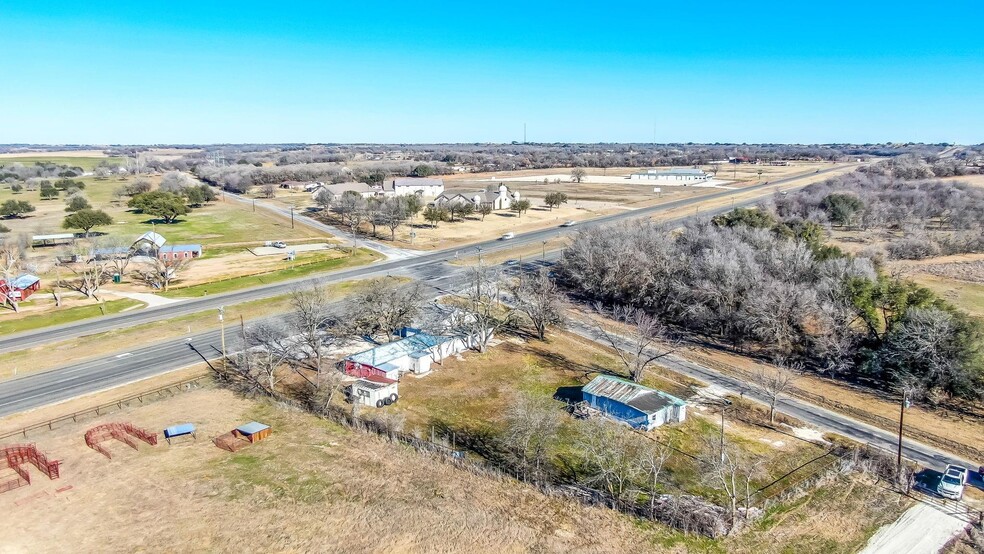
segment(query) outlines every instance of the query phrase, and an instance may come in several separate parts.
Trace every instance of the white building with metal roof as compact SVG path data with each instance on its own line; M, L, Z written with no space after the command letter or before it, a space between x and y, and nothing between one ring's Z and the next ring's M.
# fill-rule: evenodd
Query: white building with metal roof
M713 178L713 175L705 172L699 169L686 168L662 169L650 169L643 171L632 173L629 177L630 180L638 180L663 182L669 184L681 184L683 185L707 181Z

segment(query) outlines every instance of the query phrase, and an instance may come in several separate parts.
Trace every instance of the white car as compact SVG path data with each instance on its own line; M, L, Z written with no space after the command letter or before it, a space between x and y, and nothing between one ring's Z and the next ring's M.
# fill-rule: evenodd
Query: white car
M272 243L272 246L276 248L284 249L288 246L285 242L281 241L277 241Z
M960 466L952 465L948 465L937 488L937 492L945 498L956 500L960 500L962 498L964 487L968 477L968 470Z
M510 232L503 234L500 239L501 240L507 240L511 239L515 237L515 233L511 232Z
M575 225L576 223L576 221L572 220L567 220L560 226L563 227L570 227Z

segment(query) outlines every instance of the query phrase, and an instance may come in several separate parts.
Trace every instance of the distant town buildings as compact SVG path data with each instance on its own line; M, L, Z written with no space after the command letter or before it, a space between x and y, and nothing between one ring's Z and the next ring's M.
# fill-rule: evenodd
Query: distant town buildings
M713 175L698 169L682 168L684 169L668 169L664 170L654 169L649 169L644 171L632 173L629 178L632 180L640 180L661 182L671 184L686 184L703 182L712 179Z

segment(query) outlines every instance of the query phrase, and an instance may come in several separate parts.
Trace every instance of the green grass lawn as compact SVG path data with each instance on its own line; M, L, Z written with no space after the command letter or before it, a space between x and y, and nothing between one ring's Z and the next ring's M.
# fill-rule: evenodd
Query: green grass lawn
M0 166L11 165L15 163L19 163L26 166L33 165L38 162L47 162L70 167L80 167L89 172L101 163L125 165L127 159L123 157L103 157L93 156L87 157L81 156L77 157L69 156L47 156L40 154L36 156L16 157L4 157L0 156Z
M958 308L977 317L984 317L984 284L965 282L927 274L920 274L910 277L913 281L928 288Z
M128 308L146 306L141 302L129 299L121 299L106 302L100 305L81 306L55 310L41 314L27 316L15 319L0 321L0 334L9 334L63 324L100 316L118 313Z
M148 231L155 230L167 238L170 243L195 243L207 246L234 243L259 243L263 241L284 240L292 241L327 237L319 231L298 223L292 228L289 219L276 216L265 210L253 212L248 205L220 198L211 204L193 209L173 224L158 223L153 216L130 211L126 205L126 199L117 202L113 195L116 189L135 180L135 177L101 179L86 177L74 179L85 183L84 193L95 209L103 210L111 216L113 224L95 228L93 232L135 238ZM15 233L41 234L66 232L61 226L65 215L64 193L53 199L41 200L39 191L23 191L16 194L8 188L0 188L0 203L11 198L30 202L37 209L24 218L5 220L4 224Z
M377 252L366 249L358 249L354 255L314 262L258 275L246 276L186 287L175 287L166 292L160 292L161 296L174 298L197 297L203 296L207 293L216 294L307 276L319 273L367 264L382 257Z

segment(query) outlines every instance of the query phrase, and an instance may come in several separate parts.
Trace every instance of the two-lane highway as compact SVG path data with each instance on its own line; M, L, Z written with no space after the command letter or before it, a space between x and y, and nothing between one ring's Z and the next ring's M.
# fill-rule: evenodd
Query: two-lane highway
M569 236L581 228L608 224L627 219L643 217L749 192L761 191L761 197L739 202L736 206L753 204L768 195L769 190L782 185L793 183L813 174L802 174L735 190L729 189L698 197L688 198L614 214L583 222L572 228L549 228L522 234L508 241L494 239L465 247L458 247L427 253L414 257L374 263L369 265L326 273L247 289L186 300L162 306L134 311L16 334L0 337L0 352L13 351L111 330L133 326L239 303L269 298L283 293L286 288L311 285L317 282L331 283L410 271L426 265L439 265L452 259L456 253L480 249L488 253L535 244L558 236ZM822 174L843 169L842 165L816 172ZM726 210L722 208L707 213L717 213Z

